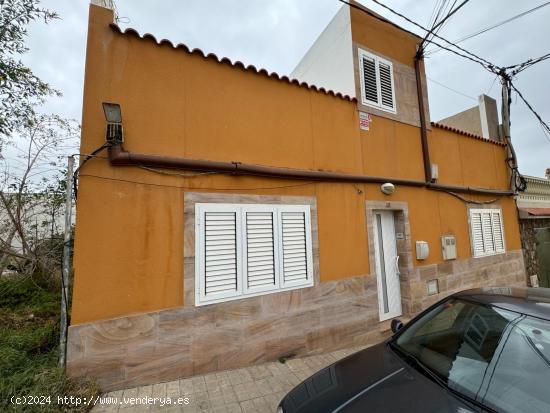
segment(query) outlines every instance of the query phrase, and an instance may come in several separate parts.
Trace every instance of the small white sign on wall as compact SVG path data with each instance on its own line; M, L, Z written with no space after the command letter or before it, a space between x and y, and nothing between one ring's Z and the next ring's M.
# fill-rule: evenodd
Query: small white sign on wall
M361 130L369 131L370 123L372 122L372 118L370 114L368 113L363 112L359 111L359 125Z

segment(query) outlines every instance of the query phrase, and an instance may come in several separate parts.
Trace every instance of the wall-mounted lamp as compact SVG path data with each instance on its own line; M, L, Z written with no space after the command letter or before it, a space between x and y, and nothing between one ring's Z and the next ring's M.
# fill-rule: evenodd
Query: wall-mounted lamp
M118 144L123 142L123 135L122 118L120 105L115 103L111 103L103 102L102 104L105 117L107 122L106 141L113 144Z
M382 193L389 195L393 194L395 191L395 185L391 183L383 183L380 188Z

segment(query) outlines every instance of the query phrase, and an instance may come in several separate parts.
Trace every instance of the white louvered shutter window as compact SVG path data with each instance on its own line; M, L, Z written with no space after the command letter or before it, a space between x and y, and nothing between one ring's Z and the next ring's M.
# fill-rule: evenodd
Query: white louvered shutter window
M310 205L216 204L208 204L196 203L195 210L195 304L202 305L297 288L313 286L313 272Z
M379 61L379 70L380 86L381 102L381 106L387 109L394 110L394 90L392 70L392 64L389 62L385 62Z
M299 284L303 284L312 283L312 276L313 272L311 267L312 263L311 254L311 228L309 211L309 207L287 207L280 210L280 252L282 264L281 267L281 279L284 286Z
M472 244L474 256L479 256L484 254L484 247L483 236L481 212L471 212L471 228Z
M494 236L495 250L497 253L501 253L505 252L504 239L502 223L501 215L501 211L492 211L492 220Z
M474 257L493 255L505 252L505 246L501 211L494 209L470 209L470 219L472 243L472 248Z
M196 217L199 228L196 247L196 254L199 264L200 271L198 275L200 299L204 301L237 296L241 291L240 268L241 240L240 227L241 223L240 210L231 206L215 205L207 205L203 206L197 204Z
M276 289L279 285L277 254L276 229L277 227L277 213L275 208L263 207L248 207L244 209L245 230L244 243L245 247L244 260L244 292L267 291Z
M378 80L376 66L376 60L368 56L362 56L363 87L364 99L369 102L377 105L379 104L378 93Z
M395 89L393 71L393 64L389 61L359 48L359 66L361 89L361 96L363 105L371 106L389 112L396 113Z

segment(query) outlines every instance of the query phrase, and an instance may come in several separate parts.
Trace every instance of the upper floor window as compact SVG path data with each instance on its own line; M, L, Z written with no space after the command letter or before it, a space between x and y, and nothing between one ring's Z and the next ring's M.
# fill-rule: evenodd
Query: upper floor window
M470 220L472 247L474 257L479 257L498 254L505 252L504 232L503 230L502 213L500 209L470 209Z
M309 286L313 286L313 275L310 205L224 204L196 204L196 258L196 276L195 281L196 305L201 305Z
M362 104L380 109L388 112L396 113L396 108L393 70L393 66L391 62L378 56L372 54L359 48L358 56L361 87L361 100Z

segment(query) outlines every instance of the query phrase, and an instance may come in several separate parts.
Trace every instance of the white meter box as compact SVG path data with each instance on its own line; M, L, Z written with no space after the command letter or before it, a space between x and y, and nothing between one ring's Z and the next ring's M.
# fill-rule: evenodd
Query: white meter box
M454 235L446 235L441 237L442 253L444 260L452 260L457 258L456 239Z

